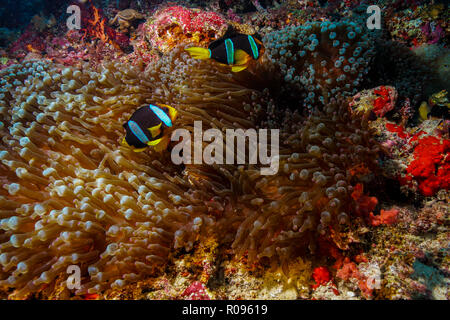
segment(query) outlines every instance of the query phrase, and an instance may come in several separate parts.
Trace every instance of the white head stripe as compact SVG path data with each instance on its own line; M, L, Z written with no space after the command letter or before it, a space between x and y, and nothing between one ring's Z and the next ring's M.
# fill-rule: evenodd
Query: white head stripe
M138 125L137 123L131 120L129 122L128 120L128 125L133 134L143 143L146 144L149 142L149 139Z
M155 113L158 117L167 127L171 127L172 126L172 122L169 116L162 110L158 107L153 105L150 105L151 110Z

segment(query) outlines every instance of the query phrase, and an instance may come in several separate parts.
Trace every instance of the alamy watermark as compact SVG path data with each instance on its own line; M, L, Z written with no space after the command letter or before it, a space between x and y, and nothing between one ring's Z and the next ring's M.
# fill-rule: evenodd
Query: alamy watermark
M71 5L67 8L66 13L71 15L66 19L66 24L69 30L81 30L81 10L79 6L75 5ZM381 8L377 5L370 5L367 9L366 13L372 15L366 20L366 25L369 30L381 29Z
M225 141L222 131L213 128L206 130L203 134L201 121L194 121L194 133L193 146L194 154L192 159L192 144L191 133L186 129L177 129L172 133L171 140L179 143L174 146L171 153L171 159L174 164L219 164L258 164L268 166L260 169L261 175L273 175L277 173L279 168L279 129L259 129L258 131L254 129L226 129L225 134ZM203 142L210 142L210 144L203 149ZM270 143L268 143L268 134L270 130ZM248 152L248 160L246 163L246 155ZM270 147L270 155L268 153Z
M71 275L67 278L66 283L68 289L71 290L79 290L81 287L81 270L79 266L75 265L69 265L66 271L66 272Z
M75 5L72 5L67 8L66 14L67 13L72 15L66 20L66 24L69 30L80 30L81 28L81 10L79 6Z
M375 5L372 5L368 7L366 12L372 15L366 20L366 25L369 30L377 29L381 29L381 10L379 6Z

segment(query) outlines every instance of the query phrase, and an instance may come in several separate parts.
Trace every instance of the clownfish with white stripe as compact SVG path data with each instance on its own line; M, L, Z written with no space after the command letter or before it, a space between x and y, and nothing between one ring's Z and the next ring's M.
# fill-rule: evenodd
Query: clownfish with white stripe
M132 148L134 152L143 152L147 147L152 146L157 152L165 151L169 143L169 135L173 128L173 123L177 116L177 111L172 107L163 104L153 105L151 104L148 106L141 107L136 110L127 122L122 125L126 129L126 134L121 143L124 146Z
M262 56L264 48L262 42L258 39L256 35L248 35L236 33L230 28L223 37L209 44L208 49L199 47L193 47L184 49L191 55L192 58L204 60L212 59L222 64L230 66L233 72L239 72L244 70L248 67L252 60L256 61Z

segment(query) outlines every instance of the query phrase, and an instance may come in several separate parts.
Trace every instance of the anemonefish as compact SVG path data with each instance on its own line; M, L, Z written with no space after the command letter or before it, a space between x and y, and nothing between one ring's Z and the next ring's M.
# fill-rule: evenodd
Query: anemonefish
M208 47L208 49L199 47L193 47L185 49L193 58L205 60L206 59L213 59L223 64L231 66L231 70L234 72L239 72L245 70L248 66L251 60L258 60L262 54L263 48L262 42L254 36L236 33L235 33L230 29L223 37L211 43Z
M169 135L172 128L173 130L173 123L177 116L177 111L172 107L163 104L153 105L151 104L148 106L141 107L136 110L127 122L122 125L126 131L126 135L121 142L123 146L131 147L136 152L142 152L149 146L154 147L156 151L161 152L167 148L169 141Z

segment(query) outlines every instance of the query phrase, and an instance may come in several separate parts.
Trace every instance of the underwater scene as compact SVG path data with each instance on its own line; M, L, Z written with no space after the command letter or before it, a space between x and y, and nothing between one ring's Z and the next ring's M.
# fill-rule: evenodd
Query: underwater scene
M0 0L0 300L448 300L450 296L450 136L450 10L448 1L395 0L177 0Z

